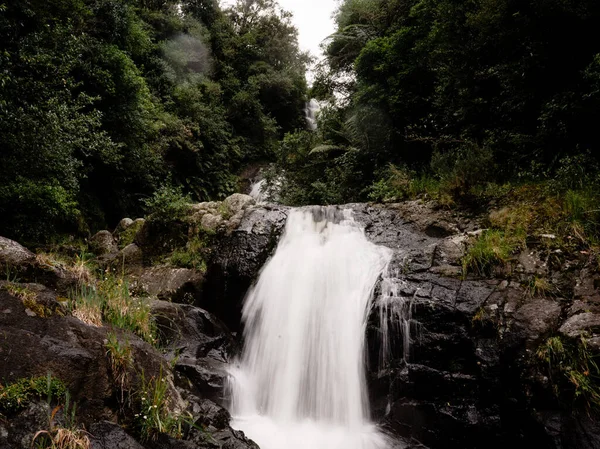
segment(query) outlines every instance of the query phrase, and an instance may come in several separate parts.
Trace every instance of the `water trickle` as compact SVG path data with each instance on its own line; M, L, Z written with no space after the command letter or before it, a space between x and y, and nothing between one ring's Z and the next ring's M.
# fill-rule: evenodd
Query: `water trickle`
M418 291L411 291L407 283L397 273L385 271L380 285L381 291L376 303L379 313L381 336L381 347L379 364L380 368L386 368L395 352L396 347L400 344L402 349L402 357L404 361L408 361L410 354L410 348L413 338L418 337L419 329L419 323L412 318L413 310L413 300Z
M328 207L298 209L290 212L282 238L274 255L261 272L257 283L247 296L243 310L245 326L245 346L242 357L231 373L233 427L241 429L263 449L380 449L389 447L390 441L368 419L364 359L364 343L366 326L375 284L391 258L391 250L370 243L359 226L352 220L350 212Z

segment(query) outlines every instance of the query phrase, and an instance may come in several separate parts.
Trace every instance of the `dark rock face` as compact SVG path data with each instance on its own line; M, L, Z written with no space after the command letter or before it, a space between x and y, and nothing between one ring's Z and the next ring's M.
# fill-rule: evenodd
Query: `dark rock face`
M141 294L156 297L162 300L191 304L198 300L201 293L201 289L204 277L200 271L191 269L160 266L158 267L151 267L140 270L138 275L132 275L134 279L132 286L134 290Z
M388 282L395 282L400 293L394 300L410 311L410 349L405 348L398 314L384 317L390 330L390 345L383 361L381 310L374 306L367 331L368 376L373 417L393 434L419 441L431 448L503 448L507 446L553 448L597 448L596 419L570 414L558 405L550 386L536 365L535 350L550 336L560 332L570 337L582 331L600 332L596 315L589 310L600 295L597 289L600 283L580 282L581 307L568 316L570 303L560 298L530 297L520 283L501 279L463 279L461 263L469 233L481 227L476 221L454 216L447 212L434 210L416 201L397 205L376 206L355 204L339 207L352 209L355 220L363 226L371 242L393 248L394 257L385 276ZM238 229L221 240L209 269L201 303L235 329L239 324L241 301L266 260L273 253L289 209L271 206L251 208L245 215ZM542 266L530 253L517 267L517 275L537 274ZM382 290L381 284L375 291L376 301Z
M215 255L209 264L201 298L198 305L220 317L230 329L235 330L239 329L241 316L241 309L243 298L262 267L277 245L279 237L284 227L289 208L281 206L251 207L243 217L238 227L229 235L221 239L214 253Z
M226 369L227 363L237 351L237 345L229 331L222 322L209 313L201 309L187 305L175 304L162 301L154 301L152 305L152 313L156 317L162 342L169 352L167 356L173 360L176 374L176 384L182 389L188 390L198 397L209 399L225 407L224 391L227 375Z

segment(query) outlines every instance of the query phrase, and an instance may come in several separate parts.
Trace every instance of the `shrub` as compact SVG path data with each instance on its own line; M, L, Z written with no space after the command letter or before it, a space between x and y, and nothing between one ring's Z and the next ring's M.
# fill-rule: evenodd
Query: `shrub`
M379 180L371 185L368 197L371 201L386 202L391 202L406 199L414 198L422 194L429 194L430 196L437 197L439 192L439 182L426 174L419 175L414 171L404 167L398 167L390 164L383 172Z
M455 197L459 197L470 193L471 188L488 183L494 178L494 162L492 150L480 147L472 143L466 143L459 147L445 152L437 151L432 155L431 164L431 168L433 172L439 179L441 184L441 188Z
M164 185L155 192L150 198L143 200L145 207L150 215L149 219L155 222L164 223L183 218L188 210L191 202L189 195L184 195L181 187L173 187L168 185Z

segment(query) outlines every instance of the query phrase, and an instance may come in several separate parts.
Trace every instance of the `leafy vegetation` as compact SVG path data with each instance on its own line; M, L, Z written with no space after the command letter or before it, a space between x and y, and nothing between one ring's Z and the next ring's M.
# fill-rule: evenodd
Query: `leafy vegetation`
M141 216L145 202L151 209L167 194L179 193L197 200L220 199L237 188L236 174L245 162L271 157L280 135L302 127L306 86L304 72L308 57L299 51L289 12L282 11L273 0L238 1L223 11L215 0L195 0L150 2L138 0L52 0L41 2L7 2L0 10L0 146L0 235L28 242L50 241L59 233L86 233L115 224L124 216Z
M168 392L168 383L161 366L158 376L147 379L142 372L142 376L140 389L137 393L138 398L139 412L135 414L137 428L142 439L146 441L156 438L159 433L166 433L176 437L181 437L185 416L172 412Z
M444 206L483 204L501 185L546 182L555 193L598 191L598 140L593 130L600 110L600 43L594 39L594 25L600 18L600 6L594 1L551 0L543 2L521 2L513 0L487 0L457 3L451 0L343 0L336 15L337 30L325 43L327 61L320 66L311 93L325 102L317 131L307 136L306 131L286 136L279 148L277 170L291 179L282 185L281 199L290 204L372 201L393 201L418 195L436 199ZM582 204L586 214L593 209Z
M35 377L19 379L12 383L4 385L0 384L0 413L5 414L11 414L23 409L30 401L37 400L46 400L50 403L53 398L60 398L64 396L67 390L61 381L53 377L49 374L48 376Z

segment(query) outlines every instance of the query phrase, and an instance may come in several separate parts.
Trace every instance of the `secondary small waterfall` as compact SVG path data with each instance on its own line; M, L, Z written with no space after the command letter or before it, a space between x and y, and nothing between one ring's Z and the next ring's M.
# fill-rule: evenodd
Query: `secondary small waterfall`
M307 122L308 128L314 132L317 128L317 116L321 108L321 106L316 99L312 99L306 103L305 110L305 115Z
M293 209L288 217L284 233L274 255L263 269L256 284L247 296L243 309L245 328L245 347L241 359L231 371L232 427L241 429L263 449L383 449L391 446L388 438L369 422L364 363L364 343L367 318L371 308L374 286L391 258L391 250L369 243L362 230L352 219L350 211L329 207Z

